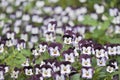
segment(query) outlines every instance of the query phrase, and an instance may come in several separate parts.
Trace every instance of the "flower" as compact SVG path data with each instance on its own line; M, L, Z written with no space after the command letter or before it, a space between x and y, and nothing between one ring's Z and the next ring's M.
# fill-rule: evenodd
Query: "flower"
M103 5L95 4L94 3L94 8L97 14L102 14L104 11L104 6Z
M52 76L52 67L48 65L44 64L46 65L43 65L39 68L41 68L41 73L43 77L48 78Z
M103 46L98 44L97 43L94 47L95 56L98 58L103 57L105 57L105 50Z
M67 49L69 50L64 51L62 54L66 62L67 61L68 61L72 63L75 61L75 57L74 52L72 49Z
M35 72L36 75L40 74L41 70L40 72L40 66L41 65L37 64L34 66Z
M15 67L11 74L11 78L17 79L20 72L20 69L19 69Z
M40 54L38 50L39 49L37 49L33 47L31 50L32 54L32 55L37 56L41 55Z
M107 72L111 73L115 71L115 66L110 64L108 64L106 70Z
M4 80L4 68L0 68L0 80Z
M46 51L48 44L45 42L41 42L39 45L39 52L41 53Z
M91 56L86 54L81 54L80 57L80 61L83 67L91 67L92 61L91 60Z
M60 50L62 49L62 45L59 43L51 43L48 47L48 51L50 54L50 56L54 56L55 57L60 56Z
M65 75L60 73L60 71L56 71L58 72L55 72L53 76L54 76L54 80L66 80L66 79Z
M92 79L94 70L93 69L92 67L82 67L81 71L82 77L83 78L88 79Z
M55 32L57 24L57 22L55 21L50 21L47 26L47 31L50 32Z
M118 65L118 61L117 63L116 59L113 59L109 61L109 64L113 65L115 68L115 70L118 70L119 69Z
M60 63L60 73L65 75L66 74L70 74L71 72L71 63L68 61L64 61Z
M52 32L47 32L45 35L46 41L48 42L51 41L49 42L54 42L55 38L55 34Z
M26 44L24 40L18 40L18 42L16 46L18 51L22 50L22 49L26 48Z
M0 52L1 54L4 50L4 43L2 42L0 42Z
M100 57L102 58L97 58L97 65L100 66L105 66L106 64L106 58L104 57Z
M106 45L107 47L106 46L108 54L111 56L113 55L114 57L117 53L117 48L115 44L110 44Z
M32 66L25 66L24 69L25 74L29 76L33 75L33 70Z

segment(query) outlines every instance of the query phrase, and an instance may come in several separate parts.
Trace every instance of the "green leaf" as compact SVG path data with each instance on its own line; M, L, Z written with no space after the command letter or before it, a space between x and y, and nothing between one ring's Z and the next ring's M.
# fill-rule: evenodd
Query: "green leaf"
M76 74L70 77L70 80L80 80L80 73Z

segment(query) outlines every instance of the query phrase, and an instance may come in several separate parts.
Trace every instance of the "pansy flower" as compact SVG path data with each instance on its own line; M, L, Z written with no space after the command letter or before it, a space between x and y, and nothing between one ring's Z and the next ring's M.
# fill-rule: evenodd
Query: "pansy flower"
M13 45L13 40L9 39L5 39L5 45L8 47L12 47Z
M77 46L79 42L82 38L82 37L83 36L78 33L77 32L74 40L75 47L76 46Z
M52 67L55 67L53 66L57 63L56 59L45 59L47 60L43 60L43 63Z
M83 67L91 67L92 61L91 60L91 56L86 54L81 54L80 57L80 61Z
M113 59L109 61L109 64L113 65L115 68L115 70L118 70L119 69L118 62L117 63L116 59Z
M90 43L83 43L81 46L81 54L85 54L90 55L92 54L92 47Z
M26 48L26 44L24 40L18 40L18 42L16 46L18 51L19 51Z
M25 41L28 41L28 35L25 31L24 33L21 33L20 38L21 39Z
M57 24L57 22L55 21L50 21L47 26L47 31L50 32L55 32Z
M55 72L53 76L54 76L54 80L66 80L66 76L65 75L60 73L60 71L56 71L58 72Z
M11 31L8 31L6 34L7 39L14 39L15 37L15 33Z
M24 66L24 71L26 75L30 76L33 75L33 67L31 66L26 66L25 68Z
M108 64L106 68L106 71L110 73L113 73L115 70L115 66L110 64Z
M72 67L70 62L68 61L64 61L60 63L60 73L65 75L66 74L70 74L71 72L71 67Z
M87 79L92 79L94 71L95 70L91 67L82 67L81 72L82 76L81 74L81 77Z
M46 51L48 45L47 42L41 42L38 47L39 47L39 52L41 53Z
M30 40L33 44L34 43L38 42L39 38L39 35L37 34L32 34L30 38Z
M5 79L4 76L5 75L4 70L5 72L4 68L0 68L0 80L4 80Z
M74 51L71 49L67 49L69 50L64 51L62 54L64 58L65 61L68 61L72 63L75 62L75 58Z
M95 55L97 58L104 57L105 55L105 50L103 46L98 44L97 43L94 47Z
M60 50L62 49L62 45L59 43L50 43L50 45L48 47L48 51L50 54L50 55L55 57L60 56Z
M41 55L40 54L38 50L39 49L37 49L33 47L31 50L32 54L32 55L37 56Z
M23 67L29 66L30 64L29 63L30 61L28 57L27 57L25 61L21 64Z
M120 44L117 44L117 55L120 55Z
M0 64L0 68L3 68L4 69L4 73L7 73L9 70L9 66L5 64Z
M104 57L99 57L101 58L97 58L97 65L100 66L106 66L106 58Z
M52 71L53 73L52 68L52 67L48 65L43 65L39 68L41 68L41 73L43 77L48 78L52 76Z
M103 5L95 4L94 3L94 8L97 14L102 14L103 13L105 9Z
M40 74L41 70L40 72L40 66L41 65L37 64L34 66L35 72L36 75Z
M0 42L0 52L1 54L4 50L4 43L2 42Z
M45 35L46 41L48 42L51 41L49 42L54 42L55 38L56 38L54 33L52 32L47 32Z
M107 48L108 55L113 56L115 56L117 53L117 48L115 44L110 44L106 45L106 50Z
M17 79L20 72L20 69L16 68L18 67L15 67L11 74L11 78Z

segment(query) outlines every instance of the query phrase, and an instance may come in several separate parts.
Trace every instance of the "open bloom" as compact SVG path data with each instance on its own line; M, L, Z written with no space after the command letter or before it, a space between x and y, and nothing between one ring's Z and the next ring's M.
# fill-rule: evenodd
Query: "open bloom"
M57 22L55 21L50 21L47 26L47 31L50 32L55 32L57 24Z
M64 61L60 63L60 70L61 74L65 74L63 75L67 74L70 74L71 72L71 63L67 61Z
M104 57L100 57L102 58L97 58L97 65L100 66L105 66L106 64L106 58Z
M105 55L105 50L103 46L102 45L98 45L98 44L94 46L94 51L97 58L104 57Z
M41 68L41 73L43 77L48 78L52 76L52 70L51 66L47 65L43 65L39 68Z
M60 71L56 72L54 74L54 80L66 80L66 79L65 75L60 73Z
M39 45L39 52L41 53L46 51L48 44L45 42L41 42Z
M107 46L107 50L108 54L112 56L113 54L113 56L117 54L117 48L115 44L108 44Z
M118 70L119 69L118 62L114 59L113 59L109 61L109 64L113 65L115 68L115 70Z
M115 66L110 64L108 64L106 70L107 72L111 73L115 71Z
M30 76L33 75L33 70L32 66L26 66L25 68L24 66L24 71L26 75Z
M83 67L91 67L92 61L91 60L91 56L86 54L81 54L80 57L80 61Z
M11 78L17 79L20 71L18 68L14 68L14 69L11 74Z
M46 41L49 42L49 41L52 42L55 40L55 34L52 32L47 32L45 35Z
M94 71L92 67L82 67L81 72L82 74L82 78L88 79L92 79Z
M62 45L59 43L51 43L48 47L48 51L50 54L50 55L55 57L60 56L60 50L62 49Z
M0 68L0 80L4 80L4 68Z
M64 51L62 54L66 62L67 61L68 61L72 63L75 61L75 57L74 52L72 49L67 49L69 50Z
M1 54L4 50L4 43L0 42L0 52Z

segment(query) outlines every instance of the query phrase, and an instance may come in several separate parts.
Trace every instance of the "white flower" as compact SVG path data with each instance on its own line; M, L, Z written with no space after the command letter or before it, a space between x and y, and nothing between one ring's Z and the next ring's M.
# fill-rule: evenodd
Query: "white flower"
M75 62L75 57L73 53L69 53L71 54L64 54L65 60L66 61L68 61L72 63Z
M79 2L84 3L88 0L79 0Z
M0 70L0 80L4 80L4 71Z
M82 66L86 67L90 67L91 65L91 59L89 58L86 59L82 58L82 63L81 61L82 65Z
M4 50L4 44L0 44L0 52L1 54Z
M95 52L95 54L97 58L104 57L105 55L105 50L103 49L99 49L101 50L96 49Z
M115 34L120 34L120 26L116 25L115 28Z
M12 71L11 76L11 78L17 79L18 77L19 71Z
M109 65L108 65L106 69L107 72L111 73L115 71L114 67Z
M82 73L82 78L91 79L92 79L93 75L93 69L91 68L85 69L87 68L83 68L81 69Z
M72 38L70 36L69 38L65 37L64 39L64 43L67 44L72 44Z
M39 8L43 7L45 4L45 2L43 1L36 1L36 4L35 5Z
M25 74L29 76L33 75L33 70L31 68L29 69L26 68L25 70Z
M57 46L54 48L50 47L49 51L50 49L50 55L53 56L60 56L60 53Z
M92 51L92 48L91 47L87 47L86 49L86 47L82 47L82 54L86 54L91 55Z
M47 45L41 45L40 43L39 48L39 52L42 53L40 52L45 52L47 47Z
M28 14L24 14L22 17L22 20L25 21L29 21L30 20L30 16Z
M116 55L117 53L117 48L115 47L108 47L108 54L111 55Z
M53 75L51 74L52 72L51 68L47 68L46 70L46 68L42 68L41 71L43 77L51 77Z
M94 4L94 9L95 9L97 14L102 14L104 11L104 6L102 4L101 6L97 4Z
M61 74L70 74L71 70L71 65L67 65L61 64L60 67Z
M106 61L105 57L101 57L103 58L98 58L97 61L97 65L100 66L105 66L106 65Z

